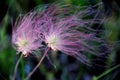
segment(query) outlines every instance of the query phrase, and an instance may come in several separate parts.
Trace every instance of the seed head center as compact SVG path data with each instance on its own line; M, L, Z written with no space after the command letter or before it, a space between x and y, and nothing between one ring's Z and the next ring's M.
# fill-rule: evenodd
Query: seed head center
M18 40L17 44L19 47L23 47L27 46L28 43L26 39L24 39L18 38Z
M48 45L50 47L54 50L56 50L57 45L59 40L57 36L58 35L52 35L48 37L47 38L47 42L46 42Z

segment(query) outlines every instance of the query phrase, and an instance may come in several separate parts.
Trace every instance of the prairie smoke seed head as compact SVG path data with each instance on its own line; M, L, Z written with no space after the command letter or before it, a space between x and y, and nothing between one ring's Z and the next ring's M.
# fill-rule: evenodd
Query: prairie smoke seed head
M44 10L40 12L42 13L38 12L36 23L37 23L35 29L36 27L36 33L37 31L39 35L40 34L42 34L42 38L41 35L40 36L41 40L46 43L48 47L49 47L54 51L58 50L64 53L72 56L76 58L82 62L85 63L89 62L89 60L86 55L86 53L90 54L94 54L97 55L98 51L97 53L96 48L95 46L88 43L92 41L99 42L100 39L99 39L95 36L93 32L87 31L85 30L83 26L87 26L90 22L94 22L93 21L85 20L83 20L81 15L85 15L84 12L86 13L86 11L80 12L73 14L70 13L71 15L66 15L66 13L68 14L69 12L69 9L67 8L56 9L59 7L53 6L49 6ZM61 12L63 13L58 13ZM64 15L61 15L62 14Z
M26 15L16 24L14 26L18 28L13 29L12 39L12 43L18 46L17 51L21 52L26 55L27 54L31 52L33 50L35 50L42 46L42 42L44 42L48 45L46 46L49 47L54 51L58 50L64 53L72 56L78 59L82 62L85 63L89 62L89 60L86 55L86 53L91 54L95 54L96 56L98 52L99 53L96 49L96 46L95 46L89 43L92 42L100 42L100 39L95 36L94 33L95 32L90 32L88 28L85 28L87 27L90 22L94 23L93 22L92 20L83 20L84 16L88 12L84 11L79 11L75 13L75 14L71 12L72 10L68 7L70 6L63 6L59 7L53 4L54 5L50 6L44 8L40 10L34 11L33 12L32 14L29 14L29 13ZM87 14L88 16L89 14L89 13ZM75 9L77 8L72 8ZM87 29L87 31L85 30ZM35 14L34 13L35 11Z
M16 22L13 28L12 37L12 42L14 46L15 44L15 48L18 52L22 52L25 56L29 55L27 54L30 53L34 50L38 49L41 45L39 44L41 44L41 40L39 40L39 38L36 32L35 31L34 27L35 25L34 26L35 22L35 18L33 17L35 14L31 12L27 14L22 18L20 17L21 18L17 21Z

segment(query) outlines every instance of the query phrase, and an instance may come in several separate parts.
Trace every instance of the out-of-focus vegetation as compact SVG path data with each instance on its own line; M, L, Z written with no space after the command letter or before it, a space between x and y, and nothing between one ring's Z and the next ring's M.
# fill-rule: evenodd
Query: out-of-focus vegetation
M51 62L47 57L43 62L43 63L39 68L33 75L30 80L41 80L39 79L46 80L119 80L118 78L120 74L120 66L119 68L120 61L120 57L119 59L120 53L119 41L120 37L120 21L119 12L120 4L116 2L119 0L115 0L108 2L106 1L108 0L99 1L101 0L60 0L58 1L66 4L70 4L78 6L92 6L100 3L99 7L100 7L101 12L97 14L102 14L102 16L97 16L102 18L103 22L94 26L93 28L102 30L102 34L99 36L104 36L105 41L109 44L111 50L107 53L107 57L95 57L96 60L92 63L95 63L91 66L86 65L71 57L64 54L60 53L59 54L53 53L54 56L51 56ZM23 14L29 11L35 7L42 4L49 4L55 2L57 3L56 0L1 0L0 3L0 80L11 80L13 75L13 72L17 59L18 61L19 55L15 54L17 53L13 48L11 44L11 41L12 27L15 21L19 14ZM22 58L21 63L20 61L19 67L17 71L16 80L24 80L25 76L34 68L38 61L36 57L30 56L26 58ZM104 51L107 48L103 48ZM98 9L98 8L94 8L94 9Z

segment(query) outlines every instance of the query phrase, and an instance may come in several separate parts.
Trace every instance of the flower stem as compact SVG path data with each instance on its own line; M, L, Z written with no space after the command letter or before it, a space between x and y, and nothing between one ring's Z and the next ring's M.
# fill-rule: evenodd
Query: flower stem
M14 69L14 72L12 80L15 80L16 75L18 67L19 64L21 59L22 59L23 54L21 54L20 57L17 62Z
M50 49L48 46L45 50L45 52L39 62L36 66L28 75L25 79L26 80L28 80L31 76L41 64L44 59L46 55Z

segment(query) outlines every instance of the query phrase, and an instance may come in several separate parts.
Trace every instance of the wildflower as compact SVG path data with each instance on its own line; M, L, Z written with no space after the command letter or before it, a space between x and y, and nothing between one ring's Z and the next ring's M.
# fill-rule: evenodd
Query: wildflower
M61 17L60 14L57 14L56 16L57 10L55 11L53 7L53 11L52 8L50 8L48 9L47 9L49 13L49 14L43 12L44 14L44 15L42 14L42 17L38 17L39 16L41 16L41 14L38 14L36 23L37 24L36 29L36 33L37 31L39 35L40 33L40 37L43 43L44 41L47 45L47 47L49 47L54 51L60 51L64 53L72 56L79 59L80 60L84 62L88 62L87 58L86 57L82 52L86 52L94 54L97 54L94 51L95 48L91 46L91 45L86 42L91 41L95 41L100 40L96 38L93 33L87 33L77 30L80 28L88 23L88 22L78 18L78 15L75 15L77 14ZM51 10L52 11L51 14L49 10Z
M92 54L96 54L95 49L96 48L92 46L87 42L92 41L100 42L99 41L99 40L93 33L88 31L90 33L84 32L81 30L79 29L86 25L90 21L86 21L82 19L82 18L84 11L73 14L72 15L72 11L67 8L62 8L54 5L50 5L40 10L39 8L37 12L37 10L29 13L17 22L16 23L13 29L12 39L12 43L16 46L17 46L17 51L20 52L21 52L26 56L34 50L38 49L39 47L43 46L43 41L46 45L45 52L39 62L33 70L29 74L25 79L26 80L28 80L30 77L40 65L44 59L47 54L49 50L58 51L60 51L64 53L72 56L76 58L84 63L88 63L89 61L84 53ZM67 6L63 6L61 7L65 7ZM93 24L93 21L92 22Z
M34 50L35 50L37 49L41 46L39 45L41 41L39 40L37 39L39 39L36 33L35 34L34 25L35 21L34 20L34 16L33 18L34 14L35 13L30 13L26 14L23 18L20 17L18 21L17 20L13 28L12 38L12 42L15 47L16 48L18 52L22 52L25 56L29 55L27 54L30 53Z
M70 14L72 13L70 9L65 7L69 7L67 6L59 7L55 5L51 5L49 6L44 8L39 11L39 9L35 11L31 12L26 15L21 19L17 21L13 29L12 42L16 47L17 45L17 50L18 52L22 52L25 56L26 55L34 50L38 49L39 47L43 46L42 43L43 42L47 44L47 47L49 47L54 51L60 51L67 54L75 57L84 62L88 62L87 58L86 57L83 52L87 52L89 53L96 54L95 49L95 47L93 47L89 44L87 43L90 41L98 41L99 43L99 39L95 37L96 36L92 33L86 33L79 30L81 28L91 21L85 20L82 19L82 16L86 14L83 13L86 11L82 11L74 14ZM94 23L93 22L93 21L90 22Z

